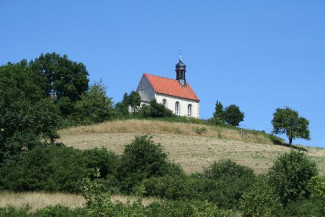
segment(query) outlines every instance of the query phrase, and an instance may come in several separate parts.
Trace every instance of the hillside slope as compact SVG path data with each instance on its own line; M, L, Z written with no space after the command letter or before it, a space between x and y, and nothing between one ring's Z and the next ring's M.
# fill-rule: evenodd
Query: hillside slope
M104 147L118 154L122 153L125 145L130 143L136 135L140 135L147 134L152 135L155 142L160 143L168 154L170 160L181 165L187 173L198 172L207 167L215 161L222 159L230 159L240 164L252 168L258 173L266 173L272 165L274 160L279 154L290 151L287 146L274 145L270 136L266 134L253 131L243 131L232 129L195 124L179 123L171 123L162 121L136 120L127 120L125 121L113 121L94 125L75 127L59 131L61 138L59 141L69 146L81 149L88 149L98 147ZM311 157L317 164L321 175L325 175L325 150L323 149L308 147L300 147L305 150L307 155Z

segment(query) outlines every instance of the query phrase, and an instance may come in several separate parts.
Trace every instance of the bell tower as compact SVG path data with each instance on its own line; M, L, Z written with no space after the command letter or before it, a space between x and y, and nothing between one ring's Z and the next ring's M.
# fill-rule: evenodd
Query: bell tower
M175 68L176 74L176 80L178 80L181 85L184 86L186 85L186 79L185 75L186 71L186 65L182 62L182 58L181 51L180 52L179 62L176 65L176 70Z

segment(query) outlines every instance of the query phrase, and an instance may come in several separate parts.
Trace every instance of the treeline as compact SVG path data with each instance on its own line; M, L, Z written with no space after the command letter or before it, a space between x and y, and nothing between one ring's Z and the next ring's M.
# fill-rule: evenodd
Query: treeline
M132 143L126 146L122 155L117 155L104 149L95 149L83 151L61 145L44 146L40 145L29 151L24 152L14 161L8 162L0 168L0 182L1 190L22 191L44 191L80 193L90 200L82 212L102 212L107 214L133 209L131 205L114 205L107 198L111 194L118 194L144 196L153 196L168 200L167 202L155 203L148 207L143 207L139 204L141 212L150 212L160 210L161 215L172 216L165 213L162 207L174 207L179 206L177 213L181 216L192 215L196 211L185 208L193 206L206 211L211 209L218 213L232 213L239 212L247 216L324 216L325 191L324 186L325 180L317 177L317 167L302 152L292 151L278 157L266 175L256 175L252 169L237 164L229 160L223 160L212 164L201 173L187 174L177 165L168 161L166 155L159 144L154 144L150 137L141 136L135 138ZM99 203L109 203L110 209Z

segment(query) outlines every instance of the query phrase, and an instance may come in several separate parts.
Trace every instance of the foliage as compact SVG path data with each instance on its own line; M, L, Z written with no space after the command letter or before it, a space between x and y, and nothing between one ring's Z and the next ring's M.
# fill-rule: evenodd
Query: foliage
M282 204L281 204L279 196L277 195L275 191L269 184L266 177L259 177L250 189L243 194L240 200L240 209L244 216L277 216L278 210L282 208Z
M316 198L319 198L321 200L323 209L323 213L325 214L325 180L320 178L320 177L315 176L313 177L312 177L308 184L308 187Z
M116 103L115 108L115 109L120 115L120 116L124 117L128 117L129 116L128 105L128 97L129 97L127 93L126 92L123 96L123 98L121 102Z
M140 113L141 117L148 118L164 118L173 117L174 115L171 110L167 109L164 105L160 104L155 100L151 100L149 105L143 105Z
M39 76L38 84L42 87L43 90L46 95L50 93L56 93L58 103L61 109L61 101L62 97L68 98L72 103L80 99L81 94L85 92L88 88L88 84L89 80L87 77L88 73L84 64L75 62L70 60L67 55L60 56L59 54L53 53L48 53L44 55L42 54L37 58L29 63L30 67L32 68L33 72ZM61 110L64 116L71 114L72 110ZM67 101L63 102L67 104Z
M223 106L221 102L217 101L215 107L215 112L213 114L213 121L216 123L214 124L220 125L225 123L224 110Z
M219 206L223 208L229 209L234 207L238 207L239 200L245 191L247 189L254 183L255 177L253 170L247 167L239 165L236 163L229 160L222 160L213 164L208 168L204 169L204 188L203 193L205 197L208 201L215 202Z
M15 162L9 162L0 168L0 185L2 189L17 191L55 191L72 192L74 193L79 191L79 186L82 178L86 177L87 173L82 151L74 149L70 147L50 145L50 146L39 145L30 151L26 151L17 158Z
M107 120L111 119L113 115L113 111L112 102L110 98L106 96L106 88L102 82L96 82L90 86L89 90L82 94L80 100L76 102L75 106L75 110L74 119L77 120L77 123L84 124L98 123Z
M48 140L52 143L59 136L56 132L59 125L60 117L59 119L58 111L53 103L50 99L46 98L41 89L36 83L37 79L26 65L20 63L16 64L8 64L0 67L0 152L0 164L6 159L11 158L24 150L32 149L39 140Z
M133 91L128 95L126 92L123 96L123 97L122 101L117 103L115 106L115 108L119 114L120 113L123 116L127 117L130 115L129 112L129 106L132 110L132 112L133 114L139 112L140 105L141 101L141 98L138 92L134 91Z
M134 91L132 91L128 97L127 102L128 105L131 106L133 112L136 112L137 110L137 108L139 108L141 102L141 98L138 92Z
M98 179L100 176L100 174L98 170L95 174L95 180L91 180L88 178L84 178L83 180L81 189L83 197L86 199L86 216L109 216L113 214L114 205L112 204L110 196L110 193L104 190L104 186L102 185Z
M320 216L325 216L324 205L324 204L321 200L314 198L309 198L307 199L301 199L297 201L293 201L288 203L287 206L283 208L278 211L278 216L295 217L299 216L303 217L308 216L315 216L313 217Z
M146 136L137 136L131 144L125 146L124 152L121 157L121 160L118 171L118 179L120 183L122 190L126 192L130 193L135 185L144 179L154 176L162 176L167 166L167 155L163 152L160 144L154 144L150 137Z
M269 173L270 184L276 189L276 191L280 197L282 204L287 205L291 201L295 201L301 198L305 198L310 195L310 191L307 186L310 179L317 174L317 168L314 162L311 162L302 152L294 151L290 151L290 153L286 153L280 156L275 160L274 165L270 168Z
M318 197L325 201L325 180L320 178L316 176L312 177L308 184L309 189L311 189L312 193L313 193Z
M234 105L229 105L231 106L226 107L224 111L224 118L225 122L233 126L238 126L240 122L244 120L244 113L241 112L238 106Z
M309 140L310 138L310 133L308 128L309 122L308 120L303 117L298 117L298 112L287 107L283 109L277 108L275 113L273 115L272 126L273 124L273 133L278 134L283 134L285 133L289 140L289 145L293 144L292 143L292 140L296 138L303 138Z
M90 174L94 174L96 169L98 169L100 174L100 178L107 178L108 175L112 176L116 175L119 158L116 154L104 148L100 149L97 148L93 149L85 150L83 154L84 154L85 159L86 167L90 169Z
M220 179L224 177L233 177L239 179L240 179L246 176L249 177L254 177L254 173L252 169L248 168L249 167L242 166L230 160L221 160L218 162L213 163L210 167L209 167L204 170L204 175L206 178L213 179Z

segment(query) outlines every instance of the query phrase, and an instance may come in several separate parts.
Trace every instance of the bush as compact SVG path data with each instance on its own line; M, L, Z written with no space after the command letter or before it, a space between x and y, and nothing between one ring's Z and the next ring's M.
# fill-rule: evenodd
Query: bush
M157 101L156 100L152 100L151 102L150 100L150 105L147 106L147 105L142 106L140 113L140 116L146 118L166 118L175 116L171 110L167 109L164 105L157 103Z
M307 199L303 199L291 202L289 202L285 208L279 210L278 215L280 216L284 216L288 217L292 216L303 216L301 217L308 216L325 216L324 204L321 200L314 198L311 198Z
M87 172L82 151L74 149L70 147L52 145L48 146L41 145L30 151L27 151L17 158L17 161L9 163L0 168L0 185L2 189L17 191L52 191L75 192L79 192L79 188L82 178L86 177Z
M154 176L162 176L167 170L167 155L163 152L160 144L154 144L150 137L146 136L137 136L133 141L133 142L125 147L124 152L121 157L121 163L120 163L117 176L121 187L122 191L129 193L131 192L133 187L141 181L147 178Z
M255 177L253 170L249 168L239 165L229 160L222 160L217 163L215 163L210 167L204 170L204 187L203 194L205 199L209 201L214 202L220 207L228 209L238 207L239 201L246 189L250 188L253 183L254 183Z
M89 170L90 168L89 174L94 174L95 170L99 169L100 174L100 178L107 178L108 175L115 176L116 174L117 169L119 161L119 157L114 153L104 148L100 149L96 148L95 149L85 150L84 153L85 160L86 166Z
M240 209L244 216L276 216L279 210L282 206L281 202L279 197L271 186L270 186L266 177L262 177L256 181L252 188L243 194L240 200Z
M286 153L280 156L275 160L274 165L270 168L269 173L270 183L276 190L276 191L280 197L281 201L284 205L291 201L295 201L300 198L306 198L311 194L307 186L309 181L313 176L317 175L317 169L316 164L310 161L302 152L294 151L290 151L290 153Z

